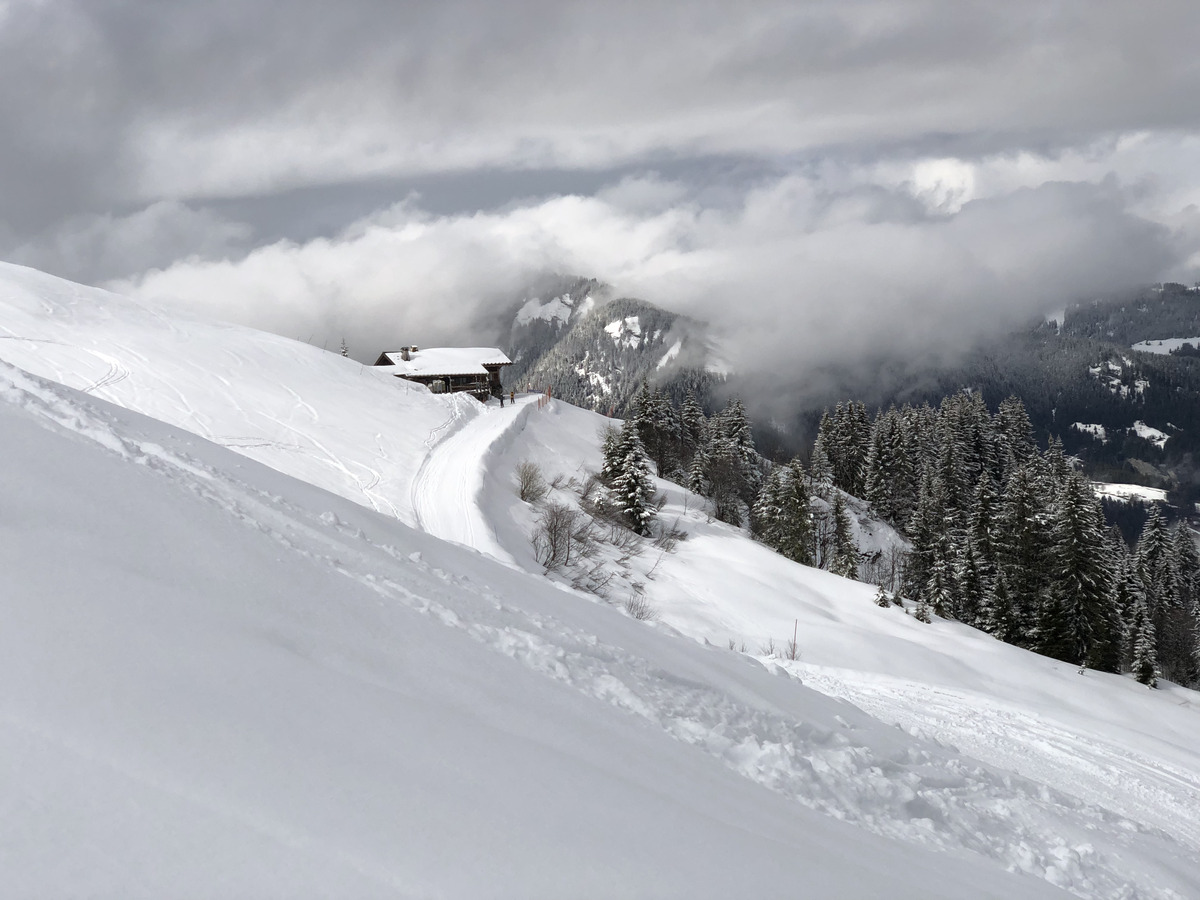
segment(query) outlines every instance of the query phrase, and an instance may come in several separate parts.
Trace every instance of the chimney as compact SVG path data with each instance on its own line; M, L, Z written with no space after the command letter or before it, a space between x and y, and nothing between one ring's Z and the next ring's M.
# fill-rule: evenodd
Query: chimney
M408 361L410 358L410 352L408 346L401 347L400 354L404 361Z
M417 353L419 349L417 345L411 345L411 352L415 354L416 353Z

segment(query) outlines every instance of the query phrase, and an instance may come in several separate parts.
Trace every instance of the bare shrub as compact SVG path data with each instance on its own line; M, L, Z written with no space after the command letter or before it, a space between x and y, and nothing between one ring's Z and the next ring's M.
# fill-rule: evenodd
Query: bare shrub
M579 536L582 523L580 512L565 504L552 503L543 510L538 525L531 537L535 559L548 570L571 564L572 555L581 549Z
M518 495L521 500L528 503L536 503L543 499L549 490L540 468L536 463L528 460L522 460L517 464L515 472Z
M655 621L658 617L658 612L650 605L643 592L637 590L635 585L635 591L624 603L624 609L631 617L640 621Z
M872 555L864 554L860 569L860 580L880 586L893 594L900 589L900 579L907 553L902 546L891 546Z
M653 580L655 572L656 572L665 557L667 551L664 550L659 553L659 555L654 564L645 574L646 578Z
M766 644L760 645L760 653L761 655L773 658L777 655L777 649L773 638L770 638Z
M601 563L596 565L590 570L580 568L572 579L572 586L577 589L589 592L606 598L608 586L614 576L613 572L609 570Z
M673 551L679 542L687 539L688 535L686 531L679 528L680 519L678 516L669 527L660 526L659 532L654 541L655 546L665 551L669 552Z
M787 659L794 661L798 659L798 643L795 637L787 641L784 648L784 654Z

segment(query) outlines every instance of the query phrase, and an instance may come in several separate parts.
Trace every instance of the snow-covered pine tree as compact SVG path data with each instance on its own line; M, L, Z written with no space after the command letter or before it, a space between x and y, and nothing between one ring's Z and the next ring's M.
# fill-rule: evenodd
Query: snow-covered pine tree
M885 590L882 585L879 585L874 598L875 605L882 608L887 608L892 605L891 600L888 594Z
M1000 403L996 416L993 420L993 431L996 448L996 463L999 470L994 475L999 483L1003 483L1013 469L1032 460L1037 450L1032 425L1024 405L1017 397L1010 397Z
M706 439L707 420L693 390L689 389L680 410L680 439L682 464L689 467L693 458L698 449L703 445Z
M607 427L604 433L602 448L603 460L599 478L606 483L610 482L620 471L624 456L624 442L628 426L627 422L621 428Z
M829 569L833 574L852 579L857 579L860 554L853 536L852 527L842 493L838 492L834 498L832 511L834 522L831 563Z
M770 471L762 486L751 510L751 530L754 536L773 549L778 551L782 544L781 526L783 515L782 505L786 470L781 466L775 466Z
M1061 442L1057 437L1052 437L1042 458L1041 479L1048 501L1053 502L1066 484L1072 473L1070 465L1067 461Z
M734 397L717 417L716 428L732 447L738 463L739 493L743 500L750 502L757 492L761 478L759 466L759 457L754 444L751 426L740 398Z
M1130 670L1135 679L1151 688L1155 688L1160 674L1157 656L1155 631L1144 598L1139 595L1134 601L1126 634L1126 640L1129 646Z
M832 493L833 479L832 466L819 433L814 447L810 464L809 476L813 494L827 500Z
M1018 636L1012 609L1012 599L1006 575L1001 570L994 578L989 590L985 594L981 604L978 627L1002 641L1016 644Z
M943 534L934 544L929 562L929 567L921 597L939 616L946 617L950 616L955 602L954 592L953 552L949 541Z
M902 527L908 520L916 503L916 491L912 459L906 448L903 427L899 414L893 408L878 416L872 430L870 447L866 461L866 476L864 482L865 497L884 520L896 527Z
M743 458L737 447L724 433L714 430L702 453L697 455L704 463L702 478L706 496L713 500L715 517L719 520L735 526L742 525L742 497L745 487Z
M611 496L632 530L639 535L646 535L656 512L653 504L654 489L649 470L649 461L636 429L627 424L623 431L621 467L611 482Z
M708 467L708 458L706 450L706 444L702 444L694 452L689 466L686 487L691 491L702 496L709 496L709 486L706 480L706 474Z
M813 559L815 534L811 499L807 485L808 481L800 460L796 458L788 468L788 474L784 484L784 491L781 497L780 544L779 550L785 557L804 565L813 565Z
M847 474L850 486L847 490L853 496L862 497L865 492L866 465L870 444L872 426L865 404L861 402L847 403L844 430L848 459Z
M1115 672L1119 670L1121 628L1114 601L1113 580L1102 511L1091 487L1082 476L1069 473L1062 484L1054 509L1049 548L1050 576L1049 589L1039 622L1039 650L1047 655L1075 664L1103 671Z
M1178 524L1172 536L1172 547L1173 551L1172 570L1173 591L1177 595L1180 605L1189 610L1194 609L1196 604L1200 599L1200 553L1198 555L1194 534L1185 521Z
M998 511L996 535L997 569L1004 574L1010 598L1009 614L1014 641L1022 646L1031 646L1049 578L1047 557L1049 512L1045 507L1041 484L1035 472L1036 459L1015 469L1009 476Z
M911 550L906 560L903 580L905 593L914 597L923 595L931 567L936 544L940 538L945 519L945 501L940 478L927 469L923 475L916 508L908 524L907 533L911 543Z
M1172 569L1175 553L1167 527L1157 503L1152 508L1149 516L1145 522L1135 550L1135 565L1146 593L1147 606L1153 618L1159 608L1169 603L1173 579Z
M983 555L973 537L968 531L954 546L953 601L953 611L956 618L968 625L978 627L982 605L989 588L989 563Z

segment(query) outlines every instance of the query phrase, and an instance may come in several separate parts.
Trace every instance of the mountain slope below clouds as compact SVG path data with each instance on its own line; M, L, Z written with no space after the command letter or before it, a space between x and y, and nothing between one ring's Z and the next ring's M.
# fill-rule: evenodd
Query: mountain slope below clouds
M801 807L759 786L664 726L691 722L704 712L696 703L720 702L733 729L784 714L834 746L870 738L898 761L926 751L857 712L737 659L673 639L358 506L235 456L225 449L0 365L0 563L5 574L0 635L0 758L15 777L1 785L0 874L8 896L729 897L760 883L801 886L809 897L1055 897L1050 885L1008 874L984 859L938 855L893 843Z
M539 390L550 389L554 395L580 406L608 414L623 414L644 380L662 388L679 400L692 388L704 400L719 377L710 338L701 324L638 299L612 297L611 289L591 279L581 279L563 284L546 299L539 296L525 299L515 313L506 346L515 365L504 375L507 384Z

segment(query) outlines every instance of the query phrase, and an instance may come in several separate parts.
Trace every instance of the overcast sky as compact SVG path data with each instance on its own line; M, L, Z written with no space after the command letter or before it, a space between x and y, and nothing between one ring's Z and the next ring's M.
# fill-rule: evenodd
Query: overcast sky
M198 312L334 345L344 336L359 358L373 357L385 344L483 338L489 312L545 272L580 273L716 325L735 367L786 363L798 373L837 354L927 351L1100 291L1167 278L1200 280L1200 7L1192 2L838 0L834 2L537 2L533 0L194 0L0 0L0 257Z

